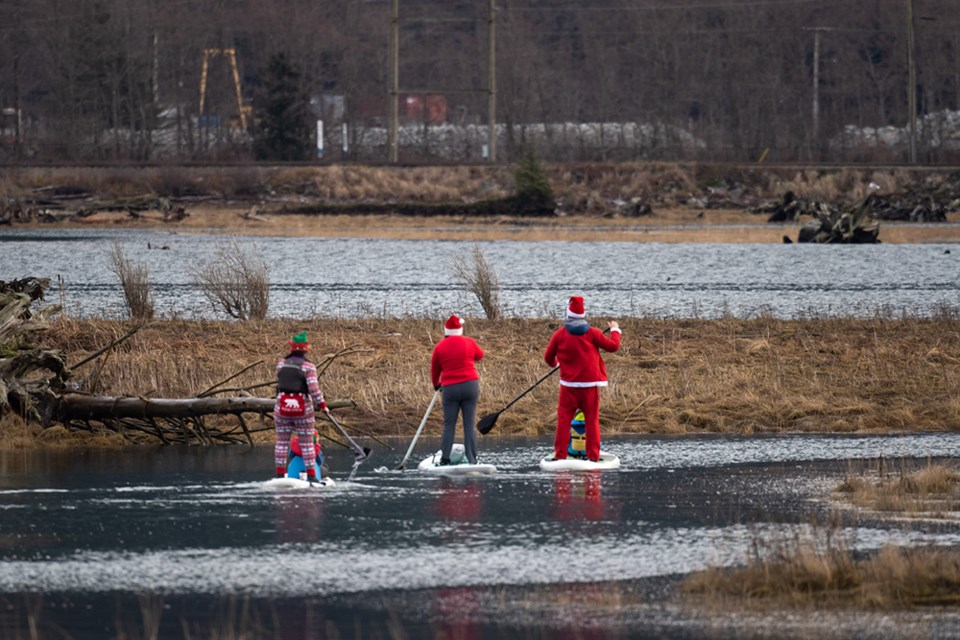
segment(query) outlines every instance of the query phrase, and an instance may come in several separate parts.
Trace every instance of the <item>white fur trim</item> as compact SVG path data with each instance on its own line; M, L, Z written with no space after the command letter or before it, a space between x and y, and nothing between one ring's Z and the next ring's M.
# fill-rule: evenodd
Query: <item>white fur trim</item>
M618 327L614 328L611 328L610 331L613 332L621 333L622 335L622 330Z
M458 329L450 329L444 328L444 332L446 336L459 336L463 335L463 331L462 327Z
M604 387L608 386L608 381L575 382L566 381L562 379L560 381L560 385L563 386L575 388Z
M581 314L577 314L572 312L568 308L566 311L566 317L571 318L576 318L580 319L585 318L586 314L586 313Z

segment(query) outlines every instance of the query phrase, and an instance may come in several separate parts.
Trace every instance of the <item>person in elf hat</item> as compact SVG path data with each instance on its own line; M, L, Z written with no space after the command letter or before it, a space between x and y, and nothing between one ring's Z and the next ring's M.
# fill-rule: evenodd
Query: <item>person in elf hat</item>
M605 366L600 350L614 352L619 349L621 341L621 331L617 322L613 321L608 323L611 334L608 338L604 333L586 323L583 297L574 295L568 301L564 325L553 334L544 355L545 362L552 367L560 366L560 383L554 451L555 460L567 458L571 422L578 409L583 412L586 441L586 457L592 461L598 461L600 456L599 408L600 404L599 388L608 384Z
M477 464L477 453L475 423L479 392L479 377L474 364L484 358L484 352L472 338L462 336L464 320L453 313L444 324L444 338L435 346L431 359L431 378L435 390L442 390L442 399L444 414L444 428L441 440L441 465L450 464L450 457L454 442L458 415L462 414L465 454L470 464Z
M314 460L316 456L314 438L314 406L329 415L329 410L318 384L318 375L315 365L306 359L306 352L310 348L305 330L289 340L290 353L277 364L277 393L274 411L276 437L275 444L275 455L276 477L286 476L287 455L290 448L291 433L297 433L303 460ZM307 479L312 483L318 482L315 465L307 465Z

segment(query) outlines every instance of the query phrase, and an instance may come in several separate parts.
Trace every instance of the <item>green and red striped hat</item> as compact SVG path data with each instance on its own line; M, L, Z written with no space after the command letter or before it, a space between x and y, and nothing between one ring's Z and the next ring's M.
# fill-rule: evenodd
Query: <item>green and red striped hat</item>
M309 348L309 344L306 331L303 331L292 337L289 342L290 348L294 351L301 351L306 352Z

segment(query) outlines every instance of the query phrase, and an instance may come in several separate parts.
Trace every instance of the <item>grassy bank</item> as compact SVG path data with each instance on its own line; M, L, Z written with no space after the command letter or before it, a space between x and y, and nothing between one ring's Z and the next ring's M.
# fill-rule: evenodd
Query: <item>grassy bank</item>
M0 196L24 197L38 188L90 193L102 199L133 197L148 194L172 198L209 198L252 201L277 200L294 195L329 204L401 202L418 203L461 203L506 197L514 187L514 167L505 165L385 166L355 165L333 165L289 167L239 165L220 167L10 167L0 182ZM696 197L703 210L725 200L745 207L763 200L780 200L788 190L803 198L852 204L870 192L872 183L883 192L892 192L927 182L941 182L949 176L949 171L896 168L830 168L755 166L699 163L639 162L581 163L543 163L543 169L561 208L566 213L609 214L615 201L638 198L656 208L668 208Z
M683 591L714 607L747 606L759 608L794 607L803 609L822 608L859 608L889 611L938 606L955 607L960 601L960 552L953 548L940 549L931 547L907 548L889 546L867 557L859 557L838 543L825 546L796 540L764 557L755 558L745 566L729 570L717 568L691 575L683 583Z
M785 533L756 532L752 553L744 565L730 568L715 567L689 575L682 582L682 590L708 606L723 607L732 605L762 608L786 606L803 608L818 607L838 608L845 607L892 610L937 606L955 607L960 601L960 549L953 547L901 547L889 545L873 553L855 552L843 531L843 511L831 513L831 522L798 529ZM879 466L864 473L848 476L833 492L841 507L862 509L912 519L934 519L943 522L955 520L960 474L946 464L926 464L919 467L907 460L894 464L881 460Z
M604 433L731 434L799 432L881 432L921 430L960 430L960 319L949 315L931 319L687 320L619 319L625 334L620 352L605 356L611 384L602 394L601 422ZM343 422L384 435L411 435L430 400L429 361L432 348L442 335L441 322L422 319L313 320L251 322L205 321L160 321L146 327L110 354L78 369L75 381L83 391L103 395L140 395L165 398L190 397L253 363L259 363L230 383L238 388L272 380L274 362L283 355L288 337L308 329L315 357L354 346L360 351L338 358L320 380L328 398L352 398L357 407L340 412ZM488 353L481 365L481 415L501 408L548 371L541 355L556 325L555 321L511 319L495 322L471 318L467 331ZM39 342L69 353L68 362L77 362L127 331L130 325L121 321L56 319ZM551 378L501 416L492 435L553 433L557 381ZM433 413L426 431L440 433L440 413ZM262 386L253 393L268 397L271 388Z
M481 165L396 167L353 165L281 167L261 166L189 167L11 167L0 180L0 221L6 207L27 217L13 217L15 223L35 226L156 228L248 234L421 239L767 243L782 243L785 236L796 240L800 224L810 219L769 225L762 206L781 202L788 191L798 198L846 208L869 194L926 193L938 186L950 189L956 178L945 170L866 167L832 168L718 165L691 163L545 163L542 168L556 199L556 217L536 218L505 214L501 208L477 205L510 197L516 189L514 167ZM950 225L883 222L880 240L887 243L960 242L960 229ZM185 212L185 217L167 218L160 199ZM399 215L400 211L418 212L422 215ZM325 213L294 213L303 210Z

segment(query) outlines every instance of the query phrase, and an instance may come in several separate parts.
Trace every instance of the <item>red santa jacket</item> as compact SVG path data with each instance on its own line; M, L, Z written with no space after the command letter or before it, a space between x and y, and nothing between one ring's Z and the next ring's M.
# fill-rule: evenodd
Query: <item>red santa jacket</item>
M568 322L554 333L548 345L544 355L545 362L552 367L560 365L560 385L571 387L607 386L607 378L605 365L600 353L600 349L609 352L618 351L621 340L621 333L619 329L612 329L610 337L605 336L603 332L580 321Z
M436 387L442 384L446 386L479 379L479 376L474 366L474 362L479 361L484 357L484 352L471 337L460 336L447 336L436 345L431 358L431 375L433 386Z

